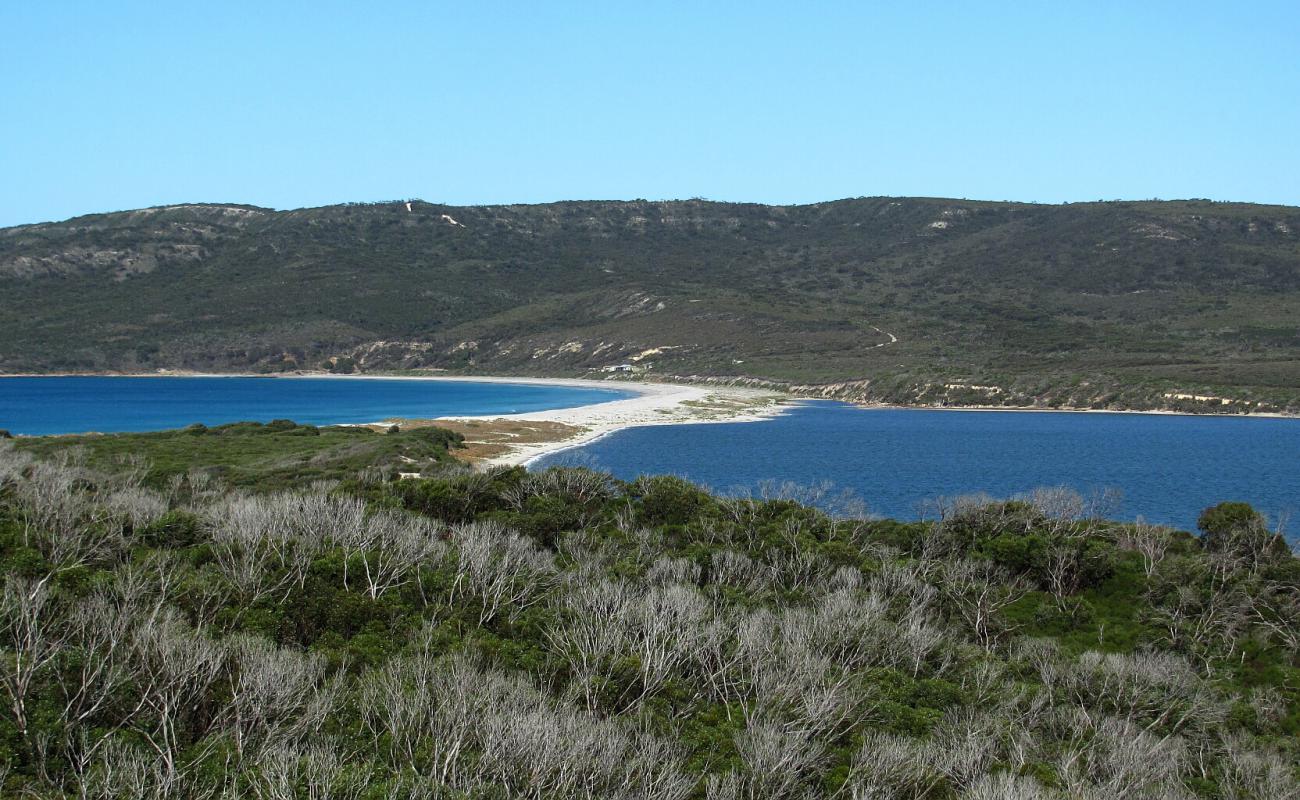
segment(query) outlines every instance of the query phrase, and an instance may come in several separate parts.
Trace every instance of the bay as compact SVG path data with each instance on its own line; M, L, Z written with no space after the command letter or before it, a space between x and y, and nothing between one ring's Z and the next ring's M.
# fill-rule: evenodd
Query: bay
M522 413L592 404L634 396L629 390L518 383L389 379L230 377L179 377L53 376L0 378L0 427L15 434L38 435L89 432L133 432L180 428L197 422L209 425L240 421L268 421L281 418L314 425L373 422L391 418L432 418L444 416Z
M1300 420L1290 419L1101 413L961 411L909 409L865 409L834 402L806 402L769 421L632 428L534 462L534 467L581 463L630 480L640 474L674 474L724 493L752 493L766 480L814 487L826 481L857 495L873 513L899 519L920 519L932 499L980 493L1005 498L1046 486L1068 486L1087 496L1116 488L1122 496L1108 516L1121 519L1144 519L1193 531L1199 511L1225 499L1249 502L1275 520L1287 516L1300 525Z

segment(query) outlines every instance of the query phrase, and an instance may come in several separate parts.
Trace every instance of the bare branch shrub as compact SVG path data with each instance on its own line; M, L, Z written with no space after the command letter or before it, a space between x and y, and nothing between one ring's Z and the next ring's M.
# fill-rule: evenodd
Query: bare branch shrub
M0 676L18 732L26 737L29 726L29 700L38 677L48 669L59 656L70 635L59 617L47 578L36 580L7 575L0 597L0 631L8 647L0 655Z
M611 660L621 655L630 645L629 631L623 624L610 624L610 620L620 620L630 615L630 609L636 599L635 593L623 584L606 580L593 583L581 583L568 588L560 599L560 608L566 612L563 622L547 630L547 640L552 649L565 659L581 687L587 708L594 711L598 705L598 694L595 679L606 671Z
M775 585L791 591L813 591L826 585L836 569L828 559L816 552L805 549L784 549L772 548L765 552L763 557L770 570L771 578Z
M853 759L845 785L854 800L892 800L896 798L923 798L933 793L943 780L942 774L930 767L943 756L931 744L907 737L870 730L864 735L863 742Z
M104 508L135 531L145 528L167 513L169 506L166 497L152 490L136 486L131 486L108 492L100 501Z
M502 786L506 796L593 798L615 796L676 800L687 796L695 782L683 773L678 752L655 737L618 721L600 719L551 700L520 678L480 671L463 659L440 661L423 655L386 665L380 673L368 676L359 700L371 735L393 743L392 758L406 759L410 752L417 770L462 791L485 782ZM428 756L418 750L427 744L433 744Z
M1043 786L1030 777L1020 777L1005 771L982 776L968 787L960 796L962 800L1048 800L1051 796Z
M1003 630L999 612L1024 596L1029 588L1003 568L989 561L959 560L945 563L942 589L974 635L977 642L990 651Z
M1221 777L1224 795L1234 800L1252 798L1285 798L1289 800L1300 798L1300 782L1295 771L1295 764L1277 753L1261 749L1257 743L1253 744L1243 740L1239 735L1224 740L1224 767Z
M1249 611L1252 621L1273 637L1284 647L1293 652L1300 651L1300 588L1293 583L1271 580L1261 580L1251 591L1248 601Z
M656 558L646 573L645 577L646 583L663 586L677 584L697 585L700 581L702 574L702 569L697 563L689 559L661 556Z
M36 462L27 471L26 477L15 485L19 511L24 524L24 536L27 544L37 549L50 562L64 571L108 559L126 546L120 519L114 524L116 514L104 503L104 491L89 480L84 469L67 464Z
M755 721L736 736L736 748L745 769L739 776L739 791L735 796L752 800L775 799L796 796L796 790L805 782L824 755L824 746L814 740L808 731L791 731L767 722Z
M252 797L258 800L355 800L363 795L368 786L365 774L350 768L349 761L332 742L318 740L308 744L281 742L260 752L250 787Z
M1118 542L1120 547L1138 552L1142 557L1144 574L1148 581L1152 581L1158 567L1163 561L1172 543L1172 530L1163 526L1149 525L1139 518L1134 524L1122 527Z
M1145 798L1189 798L1190 794L1181 788L1181 774L1186 761L1185 747L1178 737L1161 738L1147 733L1128 721L1107 717L1090 726L1076 731L1076 743L1062 754L1058 761L1058 772L1067 791L1076 796L1101 799L1139 800Z
M368 594L373 599L410 581L415 570L426 561L439 560L446 548L434 523L425 519L398 512L379 512L369 518L363 540L354 541L355 552L360 558Z
M1054 676L1044 676L1044 682L1068 698L1091 720L1097 711L1135 725L1145 732L1179 733L1190 726L1207 731L1220 723L1227 711L1186 662L1175 654L1156 652L1140 652L1129 655L1088 651L1074 661L1061 664Z
M227 676L229 699L223 710L223 722L232 733L236 751L240 755L268 740L280 740L307 732L320 723L321 704L315 701L326 688L324 660L321 656L278 647L264 639L248 636L237 636L227 642L232 663Z
M189 631L175 615L165 614L147 625L136 627L133 632L133 659L139 666L140 674L148 678L138 688L139 715L134 717L131 727L136 730L154 752L162 768L163 786L169 791L180 780L183 766L182 757L187 749L190 739L203 731L195 714L196 704L216 680L224 664L225 654L221 646Z
M245 604L252 605L263 599L286 591L292 585L293 575L283 569L287 555L293 546L293 527L288 516L276 501L262 497L237 497L206 511L207 526L213 555L223 575Z
M452 599L457 600L472 597L480 603L480 625L494 619L504 610L511 621L517 620L519 614L544 598L553 581L556 570L553 556L531 540L494 523L475 523L454 527L450 534L455 550L456 575L452 589Z
M87 771L84 779L77 782L77 795L84 800L119 800L126 797L144 800L159 800L175 796L172 791L177 785L167 776L163 763L147 752L126 742L113 738L98 752L92 767Z
M502 498L516 511L524 510L531 499L539 497L553 497L563 500L569 508L577 508L579 515L579 528L586 528L595 518L601 506L614 495L610 475L579 467L552 467L540 472L531 472L521 481L503 491Z
M18 450L12 441L5 439L0 439L0 490L12 485L22 478L34 460L29 453Z
M565 657L583 689L588 708L596 708L595 678L608 672L613 661L625 655L636 656L642 689L628 704L635 705L658 690L667 679L690 663L696 663L715 636L710 605L695 588L681 585L653 586L642 593L625 584L604 581L570 587L563 595L564 622L549 631L548 638L553 648Z
M731 586L749 592L759 592L767 588L774 581L770 568L751 559L742 553L729 549L714 552L711 557L710 572L710 581L715 584Z

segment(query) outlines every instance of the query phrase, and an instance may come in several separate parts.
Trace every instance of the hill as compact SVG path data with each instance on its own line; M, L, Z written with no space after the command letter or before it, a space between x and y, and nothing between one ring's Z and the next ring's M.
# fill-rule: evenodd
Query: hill
M695 201L571 202L522 206L452 207L412 201L280 211L237 205L171 206L0 229L0 372L188 369L230 371L437 369L500 374L573 375L625 363L650 375L776 381L813 394L933 404L998 404L1234 411L1300 409L1300 208L1191 201L1116 202L1052 205L914 198L866 198L789 207Z

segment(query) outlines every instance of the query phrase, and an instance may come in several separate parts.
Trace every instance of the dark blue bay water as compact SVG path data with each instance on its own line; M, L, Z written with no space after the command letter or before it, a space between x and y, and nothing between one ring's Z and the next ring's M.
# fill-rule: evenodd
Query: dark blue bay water
M592 404L629 397L634 393L618 389L563 387L521 383L319 378L193 377L0 377L0 427L16 434L41 435L54 433L145 431L183 427L196 422L210 425L238 421L267 421L283 417L306 425L372 422L394 417L427 418L443 416L517 413Z
M1116 518L1137 518L1192 530L1199 510L1223 500L1244 500L1273 517L1290 512L1292 541L1300 522L1300 420L1157 415L983 412L863 409L837 403L817 402L798 406L786 415L764 422L647 427L624 430L580 448L561 452L535 463L537 467L571 462L607 470L627 480L641 474L676 474L719 491L748 491L767 479L813 485L826 480L855 492L874 514L915 520L923 500L981 492L1002 498L1043 486L1070 486L1085 494L1112 487L1123 491Z

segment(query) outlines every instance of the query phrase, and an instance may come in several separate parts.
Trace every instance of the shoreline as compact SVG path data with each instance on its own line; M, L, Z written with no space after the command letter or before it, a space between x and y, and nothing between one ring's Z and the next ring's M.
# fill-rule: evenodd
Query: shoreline
M624 429L669 424L703 424L729 422L757 422L783 415L802 402L812 402L818 399L786 394L781 400L767 407L715 418L681 417L645 420L638 419L590 420L589 411L630 401L626 400L557 410L510 415L467 417L443 417L438 420L505 420L525 422L552 421L587 429L577 435L558 441L524 445L507 454L483 460L480 464L484 467L521 465L527 467L542 458L593 443ZM944 411L973 412L1102 414L1149 415L1222 418L1298 419L1293 415L1266 412L1249 415L1200 413L1160 410L1057 409L1049 408L984 406L948 407L914 406L845 402L857 410Z
M191 378L196 377L228 378L249 377L291 379L325 378L341 380L393 380L524 385L611 390L626 395L584 405L505 414L459 415L418 418L387 417L365 422L333 423L341 427L365 427L379 430L395 425L420 427L445 423L473 423L496 440L474 444L496 444L501 451L470 462L480 468L526 465L548 454L578 447L625 428L654 425L760 421L784 412L789 395L775 391L745 387L714 387L695 384L605 379L443 375L408 375L304 373L265 375L190 372L158 374L78 374L74 377ZM524 442L510 442L515 433L500 433L502 429L521 427L531 423L544 423L547 438ZM28 376L6 375L2 377L57 377L52 375Z
M642 381L617 378L568 378L418 374L340 374L324 372L302 372L265 374L172 371L157 373L77 373L0 375L0 379L7 377L247 378L428 381L454 383L489 383L603 389L626 392L632 396L579 406L511 414L461 415L430 418L386 419L341 425L381 428L396 424L435 425L439 422L479 423L490 437L496 429L527 423L549 423L555 439L511 443L511 434L500 434L493 442L500 450L470 463L483 469L501 466L529 466L541 458L593 443L623 429L657 425L756 422L782 415L801 401L832 400L865 411L882 410L1032 413L1125 414L1228 418L1297 419L1297 415L1269 412L1242 414L1179 411L1167 409L1105 409L1008 406L935 406L856 402L786 393L778 389L685 382Z
M536 423L558 423L579 432L561 439L510 446L505 453L482 459L476 465L485 469L501 466L526 466L543 457L586 445L624 429L660 425L721 423L726 422L757 422L785 413L790 407L790 396L766 390L743 388L704 387L699 385L619 381L639 392L637 396L582 406L523 413L440 417L429 421ZM555 385L575 386L578 379L552 379Z
M1181 411L1169 409L1104 409L1082 408L1058 408L1027 406L944 406L908 405L885 403L870 403L832 400L832 402L843 402L863 410L947 411L963 412L1049 413L1151 415L1230 419L1300 419L1300 415L1274 412L1224 413ZM791 395L796 398L808 400L826 400L829 398L815 398Z
M1281 412L1253 412L1243 413L1200 411L1185 411L1161 408L1148 409L1058 408L1035 406L969 405L940 406L860 401L789 392L782 389L688 381L660 380L629 380L618 378L598 378L486 376L454 374L390 374L378 373L346 374L310 371L271 373L223 373L177 370L147 373L105 371L94 372L0 373L0 380L7 378L80 377L164 378L235 378L397 380L524 384L597 388L624 387L633 392L638 386L697 387L708 389L716 393L749 391L798 400L839 402L865 409L888 409L942 411L995 411L1018 412L1127 414L1147 414L1226 418L1255 418L1300 419L1300 415Z
M0 379L13 378L82 377L157 378L233 378L383 380L462 382L495 383L566 386L590 388L607 388L620 385L629 386L648 382L617 379L526 377L496 376L386 374L378 373L350 374L302 371L279 373L222 373L178 370L152 373L102 372L10 373L0 373ZM649 382L658 385L676 385L663 382Z

